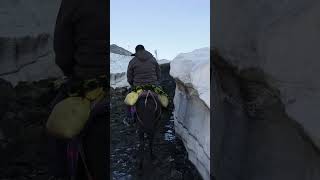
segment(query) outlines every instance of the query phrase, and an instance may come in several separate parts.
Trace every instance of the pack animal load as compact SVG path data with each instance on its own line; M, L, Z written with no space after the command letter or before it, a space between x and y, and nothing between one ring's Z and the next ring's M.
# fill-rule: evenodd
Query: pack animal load
M96 87L89 90L86 87L95 80L89 80L84 83L82 88L87 89L83 92L78 91L74 93L69 93L67 98L66 98L55 105L47 121L46 126L48 133L61 138L70 139L74 137L79 134L86 124L90 116L90 113L95 103L97 103L104 99L107 96L103 87Z
M163 91L161 87L152 85L147 85L143 86L137 86L133 88L131 92L127 95L124 101L127 105L131 106L135 105L135 104L140 96L144 91L148 91L149 90L154 92L157 94L159 102L160 102L163 107L167 108L169 104L169 98L167 94Z

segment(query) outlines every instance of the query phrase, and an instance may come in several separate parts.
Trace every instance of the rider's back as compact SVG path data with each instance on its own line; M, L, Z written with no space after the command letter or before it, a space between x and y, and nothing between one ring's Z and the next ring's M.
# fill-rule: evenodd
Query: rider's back
M144 51L140 51L135 54L135 56L130 62L128 66L127 78L129 83L134 86L149 85L149 84L153 85L157 85L159 83L160 77L160 68L158 63L151 53L145 50Z
M107 66L107 23L105 20L107 16L106 1L98 0L63 0L61 6L58 16L55 30L54 45L56 56L56 63L63 71L66 76L75 76L84 79L106 74Z

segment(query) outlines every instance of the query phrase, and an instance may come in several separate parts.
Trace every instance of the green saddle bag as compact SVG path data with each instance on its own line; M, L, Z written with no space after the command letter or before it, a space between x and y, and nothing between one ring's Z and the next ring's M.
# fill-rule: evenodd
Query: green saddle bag
M137 86L133 87L132 93L131 91L126 97L124 101L126 105L132 106L137 102L138 98L143 91L146 90L150 90L154 92L158 95L158 99L163 107L167 108L169 104L169 96L163 91L161 87L153 85L146 85L142 86Z
M46 126L48 133L57 137L61 138L70 139L78 135L85 126L89 118L91 110L91 106L95 103L102 100L105 96L105 93L102 88L98 88L85 94L85 97L73 96L67 98L55 105L47 121Z

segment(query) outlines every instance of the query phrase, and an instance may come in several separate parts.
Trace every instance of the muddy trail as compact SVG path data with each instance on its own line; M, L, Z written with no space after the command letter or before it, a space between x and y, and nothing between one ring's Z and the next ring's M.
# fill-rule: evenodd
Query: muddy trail
M111 105L110 123L111 133L111 175L113 180L181 180L201 180L202 178L192 163L188 160L188 156L181 140L175 135L174 126L174 121L172 115L173 106L171 101L171 104L163 113L158 131L155 133L155 137L153 149L156 157L154 160L151 160L148 153L146 153L142 174L138 174L138 168L136 164L138 159L137 154L139 145L139 141L135 126L127 127L122 121L125 117L125 106L123 101L128 91L124 88L119 89L111 89L110 93ZM172 100L174 96L175 87L175 83L173 79L169 77L168 71L162 73L163 77L161 85L168 94Z
M0 180L25 180L29 179L36 180L43 180L48 179L48 167L46 139L45 123L49 115L50 110L49 105L55 96L56 92L53 87L53 83L54 79L44 80L37 82L21 82L16 87L12 87L10 83L0 79L0 151Z

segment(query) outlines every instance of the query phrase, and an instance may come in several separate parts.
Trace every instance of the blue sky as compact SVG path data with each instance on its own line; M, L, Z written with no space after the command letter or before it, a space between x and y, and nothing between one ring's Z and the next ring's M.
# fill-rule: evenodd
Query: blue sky
M111 15L110 24L111 31L110 38L111 44L116 44L133 52L136 45L139 44L143 44L147 50L154 54L154 50L157 50L159 59L167 59L171 60L178 54L182 52L189 52L195 49L210 46L210 0L110 0L110 11Z

